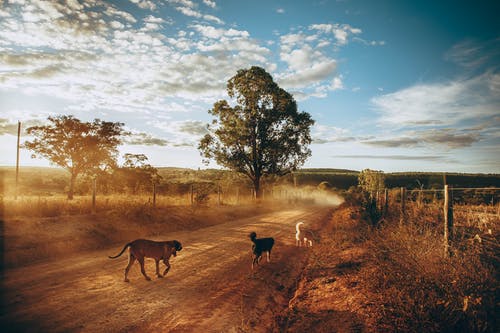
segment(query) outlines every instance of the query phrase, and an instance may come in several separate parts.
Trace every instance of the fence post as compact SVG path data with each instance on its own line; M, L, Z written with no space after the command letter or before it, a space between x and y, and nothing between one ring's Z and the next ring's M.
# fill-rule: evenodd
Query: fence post
M156 208L156 183L153 183L153 208Z
M92 204L91 213L94 214L96 213L96 179L95 176L92 180Z
M405 209L406 193L406 189L403 187L402 186L400 190L401 194L401 202L400 219L400 225L402 225L404 221L405 215Z
M445 184L444 189L444 208L443 206L444 214L444 250L445 256L449 256L449 249L450 243L453 238L453 202L450 193L449 186Z
M190 200L192 206L194 203L194 191L193 184L191 184L190 195Z
M388 212L388 189L386 188L384 192L384 204L383 215L386 216Z
M22 122L18 121L17 141L17 149L16 164L16 168L15 187L15 200L17 200L18 194L18 189L19 173L19 169L20 149L20 139L21 127L21 123Z
M221 203L221 186L219 185L217 186L218 196L218 204L220 207Z

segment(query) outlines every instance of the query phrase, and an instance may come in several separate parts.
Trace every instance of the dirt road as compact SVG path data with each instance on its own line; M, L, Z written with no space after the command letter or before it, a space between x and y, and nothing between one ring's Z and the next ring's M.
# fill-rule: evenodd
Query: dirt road
M154 261L146 260L146 270L152 281L145 281L136 262L129 274L130 283L123 282L123 272L128 260L126 254L115 260L108 259L107 255L114 255L120 251L123 244L106 250L76 255L72 258L53 261L5 271L3 278L0 320L2 331L23 332L150 332L266 332L272 329L277 315L287 303L306 260L307 252L294 246L294 225L299 220L303 220L311 226L319 224L328 214L329 208L292 208L285 211L238 220L190 232L177 232L154 238L159 240L176 239L182 242L184 248L171 262L172 267L167 276L161 279L155 277ZM255 230L260 237L269 236L275 237L276 243L270 264L264 261L255 271L251 272L250 241L247 234Z

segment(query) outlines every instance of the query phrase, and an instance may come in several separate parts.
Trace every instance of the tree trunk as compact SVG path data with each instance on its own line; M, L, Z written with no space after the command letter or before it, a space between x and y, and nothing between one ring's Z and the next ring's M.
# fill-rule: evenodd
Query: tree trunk
M71 175L69 188L68 195L68 200L72 200L73 198L74 190L74 186L76 181L77 175L72 169L71 171Z
M255 178L253 182L254 183L255 197L257 200L261 199L262 193L261 194L260 182L260 178Z

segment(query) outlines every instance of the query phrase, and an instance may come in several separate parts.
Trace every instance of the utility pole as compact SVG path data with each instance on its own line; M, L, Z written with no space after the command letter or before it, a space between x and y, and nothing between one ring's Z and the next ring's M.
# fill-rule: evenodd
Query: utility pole
M19 167L20 147L20 139L21 127L21 123L22 122L18 121L18 125L17 142L17 148L16 167L16 171L15 190L15 200L17 200L18 192L18 187L19 171Z

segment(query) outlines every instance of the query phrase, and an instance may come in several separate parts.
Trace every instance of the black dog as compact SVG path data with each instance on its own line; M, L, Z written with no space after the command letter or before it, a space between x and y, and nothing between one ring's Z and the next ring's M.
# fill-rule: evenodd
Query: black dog
M268 263L270 260L270 256L272 248L274 244L274 239L270 237L268 238L262 238L258 239L256 233L252 232L249 236L252 242L253 242L252 249L253 254L252 269L254 268L254 264L258 264L261 259L262 255L263 252L267 252L267 259Z

